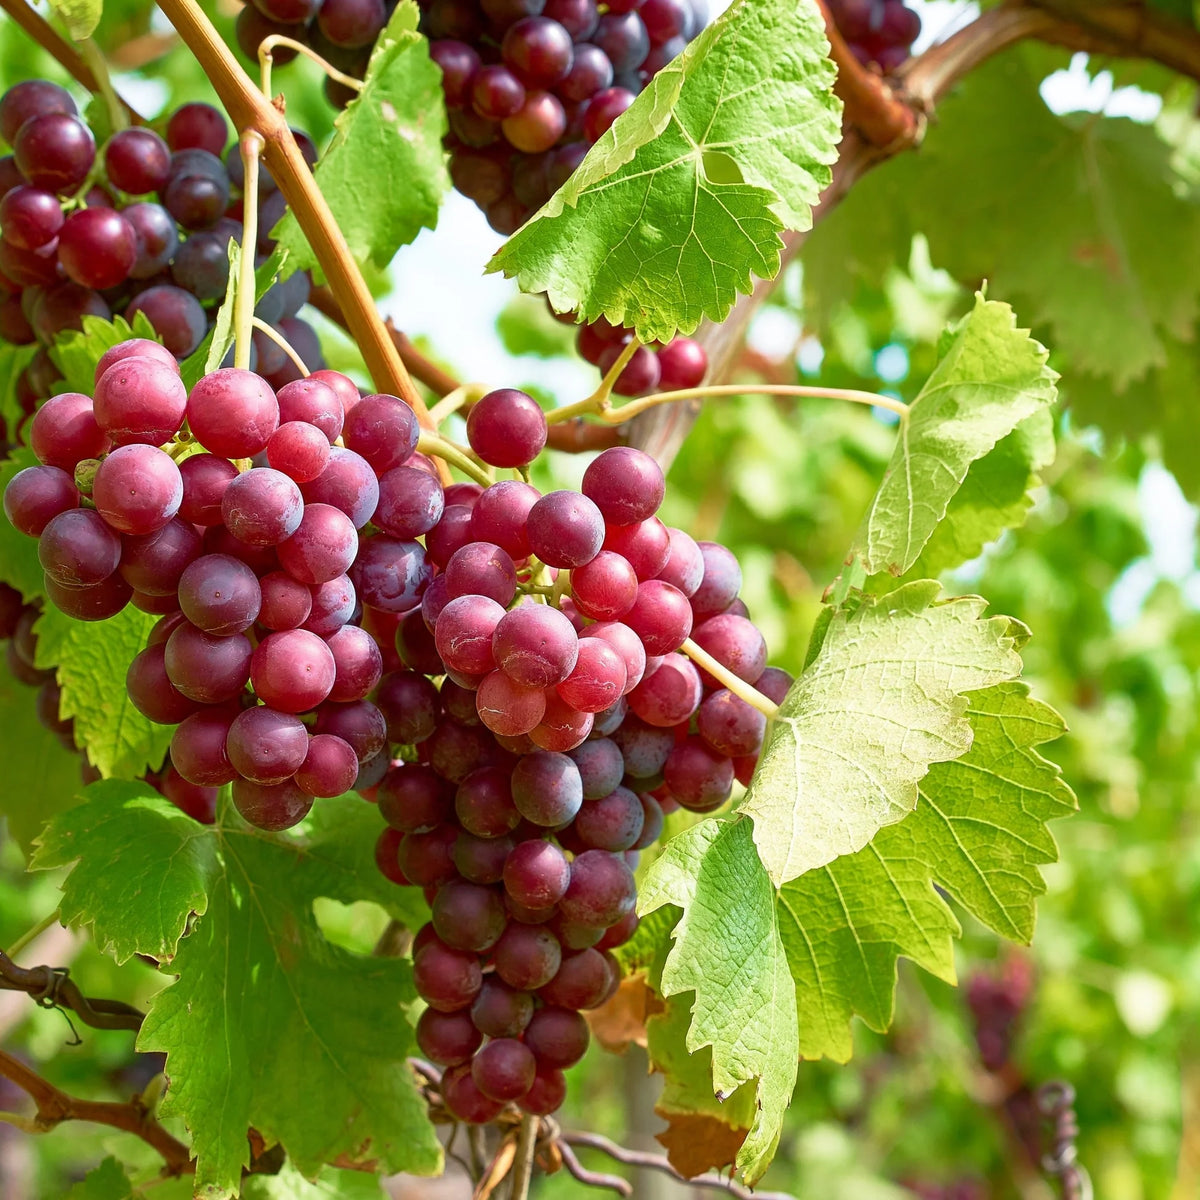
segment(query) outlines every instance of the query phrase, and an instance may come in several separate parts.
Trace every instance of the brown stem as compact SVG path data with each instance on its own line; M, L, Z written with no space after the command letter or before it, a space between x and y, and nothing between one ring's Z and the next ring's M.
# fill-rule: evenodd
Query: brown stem
M0 0L0 5L26 33L49 53L82 86L94 94L99 94L101 90L100 83L95 74L79 52L63 38L32 8L23 0ZM134 124L145 124L145 120L122 99L121 101Z
M423 426L431 428L427 408L374 306L373 298L325 199L320 192L280 109L259 92L194 0L161 0L160 7L204 70L239 132L252 128L264 137L264 159L313 249L346 318L347 329L357 343L377 389L400 396L413 408Z
M599 1151L626 1165L646 1168L659 1171L693 1188L722 1191L740 1200L796 1200L792 1195L776 1192L754 1191L716 1174L705 1174L689 1178L676 1170L666 1158L654 1153L630 1150L598 1134L563 1130L557 1139L564 1145L586 1147Z
M30 1095L37 1107L35 1125L39 1130L47 1132L66 1120L78 1120L105 1125L133 1134L148 1144L163 1157L168 1173L178 1175L191 1169L191 1156L187 1147L168 1133L136 1099L125 1103L88 1101L73 1097L62 1091L14 1057L0 1049L0 1075L8 1079Z
M0 951L0 988L26 992L32 999L46 1006L67 1008L75 1012L84 1023L95 1028L137 1031L141 1026L144 1017L139 1010L122 1002L85 997L63 969L42 966L23 968L14 963L7 955Z

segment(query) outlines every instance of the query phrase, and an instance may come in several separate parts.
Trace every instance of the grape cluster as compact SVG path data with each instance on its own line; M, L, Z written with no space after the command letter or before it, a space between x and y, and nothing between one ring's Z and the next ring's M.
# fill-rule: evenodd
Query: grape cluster
M908 59L912 45L921 32L921 17L905 5L905 0L829 0L829 11L840 32L859 61L866 65L876 65L884 74L894 71Z
M697 387L704 379L708 363L706 351L700 342L677 335L670 343L639 346L616 379L612 389L618 395L636 397L655 391L667 391ZM580 324L576 344L580 356L606 374L632 339L633 330L613 325L602 317L594 322ZM561 320L575 324L574 314L561 314Z
M119 310L130 320L141 311L171 353L180 360L198 348L225 293L229 268L227 243L242 240L240 185L243 170L236 145L226 151L230 128L219 111L201 102L183 105L166 121L165 139L146 127L123 128L98 149L69 92L45 80L29 80L11 87L0 99L0 137L12 147L12 154L0 159L0 340L17 345L40 343L40 349L17 383L17 396L26 415L55 390L58 373L47 350L60 332L80 328L83 316L110 317ZM279 329L311 366L322 365L313 329L296 316L309 295L310 279L299 272L273 288L259 303L257 316ZM276 388L299 376L297 369L275 342L256 330L254 337L255 366ZM270 230L283 211L283 199L264 173L258 256L271 250ZM315 162L315 148L303 134L297 135L308 158Z
M973 1018L976 1041L981 1061L987 1070L998 1073L1008 1062L1019 1021L1029 1004L1033 989L1032 964L1027 957L1015 954L1009 956L996 973L977 971L970 976L966 989L966 1002Z
M223 783L245 820L268 831L296 825L317 798L356 790L377 804L386 826L376 845L376 865L393 883L424 887L433 915L414 941L415 982L428 1007L416 1030L423 1054L445 1067L444 1102L463 1121L490 1121L506 1102L548 1114L563 1100L563 1070L582 1055L589 1036L581 1011L604 1002L619 982L613 950L635 931L633 863L675 807L709 813L751 777L766 729L764 715L680 652L688 637L730 673L779 703L791 679L766 663L766 644L738 598L742 574L732 553L660 522L664 475L651 457L625 446L604 451L585 470L581 492L540 492L520 479L442 486L433 463L420 452L413 410L391 395L362 396L348 378L327 370L276 389L253 371L219 368L185 392L174 358L160 344L135 338L108 351L97 365L93 398L68 392L45 402L32 421L31 444L41 463L16 474L3 495L6 515L18 530L38 539L48 599L76 619L103 620L129 603L161 617L126 674L131 702L152 721L175 726L168 765L152 781L186 812L208 821ZM521 471L541 453L548 435L545 414L526 393L503 388L479 399L466 420L469 445L485 464Z
M638 852L656 839L670 810L713 811L752 773L765 731L765 717L679 653L689 636L733 673L779 701L791 681L785 672L766 667L766 645L737 598L741 573L731 552L666 526L655 516L665 489L655 460L632 448L611 448L585 471L581 492L540 493L520 480L451 488L435 524L424 528L427 559L436 569L417 607L399 619L395 641L404 668L385 675L376 697L392 741L413 746L413 753L387 770L374 793L387 827L377 844L377 863L389 880L424 887L433 915L413 943L417 990L429 1006L416 1027L421 1052L444 1068L443 1101L457 1119L491 1121L509 1101L537 1115L554 1111L564 1098L563 1070L583 1056L590 1035L580 1011L602 1004L618 985L619 967L611 952L636 930L633 866ZM536 457L547 439L544 416L528 395L508 389L488 393L470 413L466 432L473 450L494 467L522 467Z

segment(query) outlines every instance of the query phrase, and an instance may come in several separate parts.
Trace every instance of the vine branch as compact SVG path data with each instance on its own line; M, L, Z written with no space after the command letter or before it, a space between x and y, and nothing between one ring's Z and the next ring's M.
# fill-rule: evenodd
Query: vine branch
M86 1025L100 1029L121 1029L136 1031L141 1027L143 1015L139 1010L120 1001L85 997L64 968L55 968L45 965L28 968L19 967L5 952L0 951L0 988L25 992L42 1007L59 1007L72 1010Z
M65 1093L16 1058L0 1049L0 1074L27 1093L37 1106L33 1120L21 1119L21 1127L32 1132L48 1132L64 1121L77 1120L109 1126L132 1134L149 1145L162 1156L169 1174L180 1175L192 1169L189 1149L165 1130L138 1098L124 1103L82 1100Z

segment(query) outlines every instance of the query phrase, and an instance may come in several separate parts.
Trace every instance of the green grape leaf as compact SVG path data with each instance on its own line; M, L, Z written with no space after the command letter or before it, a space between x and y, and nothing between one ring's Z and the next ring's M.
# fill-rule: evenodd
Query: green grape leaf
M170 741L173 727L154 724L135 708L126 691L125 680L130 661L146 646L148 636L158 618L130 606L103 622L80 622L50 605L36 624L38 667L56 669L61 692L60 714L75 719L75 738L104 777L133 777L161 765Z
M53 733L38 722L33 690L17 682L6 670L0 673L0 727L3 731L5 750L5 780L0 792L0 815L5 819L8 831L27 855L31 852L33 842L45 822L63 809L75 803L80 789L79 757L61 744Z
M723 321L739 293L752 289L752 275L773 279L780 267L781 229L810 229L813 206L829 180L840 134L841 105L832 91L835 75L819 10L813 0L737 0L661 72L603 136L563 188L499 250L487 269L516 277L524 291L546 291L556 311L576 310L588 321L604 315L618 325L632 326L644 341L669 340L677 331L692 332L704 317Z
M67 1200L133 1200L135 1193L131 1182L121 1164L111 1156L106 1158L96 1167L87 1173L83 1180L73 1186L67 1194Z
M417 32L419 11L413 0L402 0L374 47L361 92L336 120L334 138L316 166L315 177L356 260L384 269L401 246L410 243L423 227L434 228L441 198L449 186L441 140L447 129L440 70L429 57L427 40ZM280 245L290 252L288 272L317 267L317 259L290 211L273 231Z
M877 599L832 612L819 649L785 699L772 726L740 811L755 820L755 841L770 878L778 885L865 846L881 827L904 819L917 802L917 784L933 763L962 756L972 744L964 694L1019 676L1022 663L1016 649L1024 630L1006 617L981 618L986 602L976 596L939 601L939 584L918 580Z
M1045 889L1037 868L1057 856L1046 822L1069 814L1076 805L1057 768L1038 753L1037 746L1062 734L1063 723L1050 708L1030 698L1023 684L1008 682L972 694L968 713L975 738L965 756L933 765L921 784L920 803L906 821L881 829L869 845L774 889L761 863L745 816L705 821L671 840L646 874L639 909L646 914L670 904L682 910L662 972L663 995L696 993L687 1050L712 1047L712 1086L717 1097L756 1079L759 1111L737 1160L751 1183L760 1176L770 1158L795 1079L798 1058L850 1058L850 1020L856 1015L881 1033L892 1018L897 959L904 955L941 979L955 981L952 941L960 925L935 883L996 932L1026 942L1032 933L1035 897Z
M45 596L44 577L38 556L38 539L21 534L6 518L0 521L0 580L18 590L28 603ZM37 465L38 461L30 449L18 446L13 448L10 458L0 464L0 494L21 470Z
M103 6L103 0L51 0L51 8L64 24L71 39L75 41L81 41L90 37L100 22Z
M1033 502L1030 491L1040 483L1040 472L1055 459L1054 421L1049 410L1041 410L1021 423L988 452L971 464L961 486L949 501L945 516L935 529L910 572L916 577L934 577L974 558L1004 530L1022 526Z
M1017 327L1012 309L1006 304L986 300L978 295L973 310L943 336L940 360L901 423L893 457L858 534L854 552L870 576L885 570L896 577L908 572L941 520L971 467L1023 421L1054 404L1056 374L1047 365L1047 350Z
M670 1163L685 1176L692 1177L710 1169L723 1169L733 1164L755 1119L756 1097L754 1086L748 1081L722 1102L712 1092L712 1050L706 1046L691 1054L687 1048L687 1033L691 1020L691 1004L687 997L678 995L665 999L662 1012L653 1014L646 1022L647 1050L652 1070L664 1075L664 1084L654 1110L669 1126L655 1137L667 1150ZM679 914L668 905L647 918L671 914L668 929L675 924Z
M135 337L161 341L144 313L138 312L131 325L123 316L117 315L110 321L91 314L82 318L83 331L71 330L57 334L49 352L51 360L61 373L62 380L54 393L77 392L90 396L94 393L95 367L105 352L121 342Z
M140 953L162 961L172 959L190 916L205 913L209 889L218 869L216 844L211 832L144 783L105 779L81 791L85 802L62 813L49 823L38 840L30 868L44 869L77 864L63 885L61 919L67 926L90 927L98 947L121 963Z
M409 962L356 956L324 939L312 911L317 898L372 899L379 886L360 871L359 855L337 845L345 836L362 848L362 831L351 815L367 807L355 796L319 802L329 813L285 838L270 838L244 825L226 803L215 826L201 826L138 786L112 781L89 788L86 808L59 818L43 838L39 866L78 862L64 884L64 912L127 954L174 955L169 969L177 981L155 996L138 1040L139 1049L166 1053L171 1084L161 1110L182 1119L193 1132L196 1195L211 1200L237 1195L249 1156L248 1129L253 1126L269 1143L280 1142L297 1172L309 1178L333 1160L383 1171L434 1174L441 1168L441 1151L407 1060L416 1047L403 1007L415 999ZM359 1196L330 1177L314 1195ZM123 862L123 880L110 879L113 861Z

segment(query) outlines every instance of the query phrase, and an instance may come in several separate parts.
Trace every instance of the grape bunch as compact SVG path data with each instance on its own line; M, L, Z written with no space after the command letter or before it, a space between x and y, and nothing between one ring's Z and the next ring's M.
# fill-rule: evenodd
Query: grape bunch
M0 340L17 345L39 343L41 347L16 384L19 402L27 416L56 388L58 372L47 351L61 331L80 329L83 316L144 315L166 347L180 360L197 349L210 326L229 280L228 242L242 240L240 185L243 169L236 145L226 150L230 130L221 112L204 103L185 104L169 117L164 138L144 126L119 130L99 149L68 91L49 81L29 80L11 87L0 99L0 136L13 150L0 162ZM256 314L283 334L310 366L322 366L315 332L297 316L308 297L310 280L298 272L263 296ZM300 375L277 342L254 331L255 368L277 388ZM283 213L283 199L265 174L260 192L259 259L271 249L270 229ZM315 148L303 134L296 135L308 159L315 162Z
M377 845L377 864L389 880L424 887L433 914L413 944L416 988L428 1005L417 1026L422 1054L444 1067L443 1100L455 1118L488 1122L510 1101L529 1113L550 1114L564 1099L564 1069L582 1057L590 1035L581 1011L602 1004L618 985L620 970L612 954L637 928L633 868L638 852L658 838L669 810L713 811L729 798L735 780L749 781L767 725L761 713L679 653L689 636L730 671L778 702L791 684L786 672L766 667L766 645L738 599L741 571L730 551L666 526L655 515L664 494L664 477L652 458L633 448L602 452L585 471L581 491L542 494L524 481L455 485L424 541L435 571L417 607L399 618L395 643L404 668L386 673L376 696L392 741L414 749L387 770L373 794L386 825ZM471 412L466 431L473 450L494 467L521 467L536 458L546 439L545 417L526 394L506 389L489 393Z
M707 353L700 343L691 338L677 336L668 343L639 346L619 374L612 389L620 396L635 397L651 392L693 388L700 385L708 369ZM606 374L632 339L634 331L613 324L602 317L594 322L580 324L575 343L580 356ZM561 314L564 322L575 324L574 314Z
M424 1055L445 1067L444 1103L462 1121L490 1121L507 1102L548 1114L563 1100L563 1070L583 1054L589 1035L581 1012L605 1001L620 975L611 952L635 931L633 864L675 807L710 813L751 778L767 719L740 695L740 680L780 703L791 677L766 665L766 644L738 598L741 570L729 550L666 526L656 516L666 485L655 460L631 447L607 449L587 467L580 492L540 492L520 478L443 486L433 463L419 451L414 412L395 396L362 395L348 378L325 369L277 389L251 370L219 368L185 392L174 357L158 343L135 339L110 349L96 366L94 396L66 393L48 400L32 419L31 444L41 464L18 472L4 493L5 514L18 530L37 539L48 599L75 619L102 620L129 604L161 616L126 674L130 700L151 721L176 726L158 788L199 820L211 820L218 787L228 783L241 816L263 830L285 830L305 817L316 799L355 790L376 803L385 825L376 845L376 865L391 882L424 888L432 918L413 941L416 987L428 1005L416 1032ZM504 388L484 395L466 419L469 445L484 464L521 473L548 440L546 416L528 394ZM681 652L688 638L721 666L731 690Z
M829 11L837 27L857 59L865 65L875 65L885 74L895 70L908 59L912 45L921 32L921 18L916 12L906 6L904 0L829 0Z

